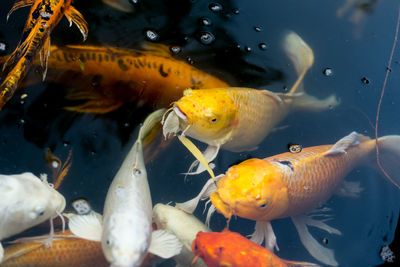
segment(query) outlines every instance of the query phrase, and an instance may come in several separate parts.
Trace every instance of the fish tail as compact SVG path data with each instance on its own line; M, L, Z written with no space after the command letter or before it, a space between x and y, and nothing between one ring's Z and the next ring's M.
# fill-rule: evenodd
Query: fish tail
M390 135L382 137L377 139L378 143L378 146L376 146L376 161L380 170L381 170L386 178L395 186L400 189L400 155L400 135Z

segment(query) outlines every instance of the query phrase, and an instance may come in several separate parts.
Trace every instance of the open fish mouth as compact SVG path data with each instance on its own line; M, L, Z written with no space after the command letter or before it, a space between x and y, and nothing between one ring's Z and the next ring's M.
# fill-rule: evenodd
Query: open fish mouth
M219 192L214 192L210 195L210 199L212 203L219 212L223 214L225 218L230 219L232 215L232 211L229 205L226 204L221 198L218 193Z
M172 134L172 135L176 135L181 129L180 128L180 120L181 120L186 123L187 123L188 119L186 115L178 106L175 106L171 109L167 110L165 114L164 113L164 118L166 115L165 121L163 117L162 123L163 125L163 134L166 139Z

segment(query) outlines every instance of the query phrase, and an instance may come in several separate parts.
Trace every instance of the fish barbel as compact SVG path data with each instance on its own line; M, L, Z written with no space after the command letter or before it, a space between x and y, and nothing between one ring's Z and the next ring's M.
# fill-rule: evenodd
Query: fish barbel
M297 34L291 32L284 38L284 47L298 74L298 78L289 93L276 93L266 90L258 90L250 88L238 88L234 87L203 90L185 90L183 97L173 103L173 107L168 110L163 121L163 132L165 137L182 132L180 139L184 139L183 135L188 136L208 144L204 157L206 161L210 162L216 157L220 148L236 152L254 149L268 134L277 124L291 112L299 110L315 111L321 111L329 109L339 104L334 94L325 99L320 100L303 92L302 80L308 69L312 66L314 58L312 50ZM195 173L199 173L204 170L204 164L201 164ZM202 161L191 149L187 146L199 161ZM191 165L190 170L197 164L197 162Z
M109 266L109 265L103 254L100 242L92 241L76 237L69 231L63 232L65 233L59 232L55 233L53 241L51 245L47 247L42 241L48 236L35 237L14 241L13 244L5 249L4 259L0 266L5 267L30 266L42 267L46 266L63 267L75 266L90 267L88 266L96 267Z
M312 211L326 202L339 187L348 173L362 162L370 160L374 157L376 141L355 132L353 132L332 145L326 145L304 148L298 153L292 153L288 152L263 159L250 159L229 168L225 175L221 175L216 187L210 180L203 189L201 194L194 199L179 206L192 212L199 200L209 196L214 207L228 219L233 215L257 221L252 240L261 243L266 239L266 247L272 250L277 247L276 239L269 221L280 218L291 217L300 236L300 240L312 256L323 263L334 266L338 264L334 258L333 251L324 247L315 240L308 231L307 225L312 225L334 234L342 234L337 230L322 222L308 217L304 214ZM378 139L378 144L386 159L398 161L400 157L400 136L386 136ZM345 187L347 195L357 196L362 190L357 183L348 183ZM212 210L207 216L211 216Z
M237 233L225 229L224 231L211 233L199 232L192 244L192 249L196 256L202 258L206 262L208 267L217 267L221 266L238 267L246 266L259 267L289 267L302 266L315 267L320 265L306 262L299 262L283 260L268 250Z
M182 61L173 58L167 46L159 44L146 44L140 49L134 50L108 46L51 46L47 64L48 68L47 79L74 88L68 92L66 97L71 100L85 101L84 103L69 107L65 109L77 112L85 112L103 114L117 109L126 103L135 103L139 106L148 106L154 108L168 107L171 102L180 98L184 90L188 88L204 88L227 87L227 83ZM38 81L33 77L21 86L26 86ZM37 56L34 62L36 66L40 66L40 60ZM0 61L5 61L7 57L2 57Z
M0 194L3 199L0 203L0 240L12 236L41 223L49 219L52 227L52 219L61 214L65 207L66 203L65 198L48 183L46 175L41 175L40 178L31 173L28 172L17 175L0 175ZM0 243L0 263L3 256L3 248ZM50 241L53 231L53 227L47 241Z
M71 26L73 22L77 25L85 40L88 32L87 24L82 15L71 4L71 0L17 0L9 12L7 18L16 10L22 7L28 6L32 6L25 26L23 31L21 40L17 47L4 65L3 70L7 67L10 68L0 87L0 110L13 95L18 88L18 84L26 75L30 68L35 57L39 54L41 65L44 69L43 80L46 75L48 59L50 51L50 35L52 31L64 15L68 18Z
M69 220L74 222L74 226L70 228L74 235L91 240L101 241L104 254L111 266L125 267L136 266L140 266L148 252L156 255L162 258L169 258L175 255L179 254L182 246L178 239L173 235L163 230L157 230L152 233L152 204L151 197L143 155L142 143L144 139L151 131L156 124L160 122L164 110L162 109L154 112L148 116L139 131L138 138L129 152L112 182L107 193L103 213L102 222L100 222L96 216L92 215L82 216L83 220L77 221Z

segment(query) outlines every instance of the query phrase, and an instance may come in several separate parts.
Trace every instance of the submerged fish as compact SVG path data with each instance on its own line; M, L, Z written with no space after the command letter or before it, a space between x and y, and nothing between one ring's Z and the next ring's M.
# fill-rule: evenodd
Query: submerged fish
M63 47L51 46L48 62L48 70L47 79L75 88L68 93L67 98L72 100L85 101L82 104L66 108L69 110L78 112L105 113L115 110L127 103L136 103L139 107L144 105L156 108L166 107L181 96L183 91L188 88L206 88L225 87L229 85L221 80L192 66L185 62L173 58L167 46L153 44L144 46L142 50L132 50L114 47L86 46L67 46ZM34 65L39 65L41 61L37 57ZM1 60L5 61L6 57Z
M102 0L104 3L120 11L128 13L132 13L134 11L134 7L133 6L130 2L129 0Z
M165 137L182 131L181 140L183 135L191 137L209 145L204 153L205 160L209 162L215 158L220 148L238 152L253 149L263 140L274 127L290 113L296 111L318 111L327 110L339 104L334 94L323 100L304 94L301 83L304 76L313 63L314 56L312 51L304 41L296 34L292 32L287 34L284 43L285 50L295 66L298 75L298 79L288 94L276 93L266 90L259 90L248 88L222 88L203 90L185 90L183 97L173 103L173 108L169 109L163 124L163 132ZM202 172L204 168L203 163L195 173ZM190 170L198 163L194 162ZM198 160L202 161L193 153Z
M257 267L275 267L316 266L320 266L315 264L304 262L299 262L283 260L266 249L237 233L228 231L226 229L222 232L215 232L209 233L199 232L192 244L192 249L196 256L202 258L206 262L208 267L217 267L221 266L238 267L246 266Z
M50 219L51 231L46 242L51 241L53 233L53 228L52 219L61 214L65 207L66 201L64 197L47 182L47 176L42 174L40 178L28 172L17 175L0 175L0 195L2 199L0 202L0 240L12 236ZM0 243L0 263L3 256L3 248Z
M159 203L154 206L153 211L153 219L156 224L158 229L163 229L175 235L183 245L182 250L179 254L173 257L177 264L176 266L185 267L183 266L202 267L208 266L200 259L191 265L192 262L195 256L191 250L191 246L198 232L212 232L209 228L201 222L193 215L183 211L173 206L161 204Z
M47 236L32 237L24 239L13 241L13 244L5 249L4 257L3 261L0 265L1 267L34 266L38 267L41 266L67 267L71 266L94 267L109 266L109 265L103 254L100 242L92 241L76 237L69 231L63 232L65 233L59 232L55 233L53 241L50 246L46 246L43 241Z
M75 221L75 227L71 227L71 231L78 236L88 239L101 241L104 254L107 260L114 266L124 267L127 266L140 266L148 252L164 258L169 258L175 255L179 254L182 246L177 238L173 235L163 230L157 230L152 233L152 203L143 156L142 141L152 129L161 119L163 110L158 110L149 115L140 129L138 138L125 159L113 180L109 188L105 202L102 223L98 220L97 216L89 215L82 217L81 224Z
M0 108L1 110L17 89L19 83L26 75L30 68L35 57L39 54L41 65L44 69L43 80L46 76L47 64L50 51L50 35L52 31L65 14L71 25L75 23L78 27L86 40L88 30L86 22L81 14L71 4L71 0L17 0L9 12L7 18L16 10L22 7L28 6L32 6L25 26L23 31L21 40L17 47L6 63L3 67L10 66L10 70L0 86Z
M277 248L276 239L270 221L279 218L291 217L294 224L300 236L300 240L312 256L323 263L334 266L338 266L332 250L324 247L312 237L308 230L307 225L317 227L334 234L342 234L337 230L320 221L308 217L304 214L312 211L326 202L339 187L346 175L362 162L373 159L375 155L376 141L355 132L353 132L334 144L303 148L301 152L294 154L289 152L262 159L250 159L232 167L224 174L220 176L216 187L210 178L200 194L194 199L180 205L181 208L191 211L196 207L198 201L209 196L213 205L209 211L208 218L215 208L228 219L233 215L257 221L252 239L258 243L262 243L265 238L266 247L271 250ZM385 159L398 161L400 157L400 136L386 136L378 139L379 148ZM357 196L361 190L358 183L348 183L343 187L348 195Z

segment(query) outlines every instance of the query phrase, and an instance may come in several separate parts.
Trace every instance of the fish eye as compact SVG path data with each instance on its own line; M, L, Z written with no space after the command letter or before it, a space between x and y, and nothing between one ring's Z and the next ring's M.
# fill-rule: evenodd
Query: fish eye
M45 207L43 206L39 206L35 208L35 213L36 211L37 216L43 216L45 212Z
M210 119L210 122L213 123L217 122L217 118L215 117L214 117Z
M266 208L267 207L267 203L262 203L264 204L259 205L259 208Z
M106 244L109 246L113 245L112 244L112 242L111 238L109 238L106 240Z
M141 174L141 170L136 168L134 168L133 171L133 175L135 175L136 176Z

